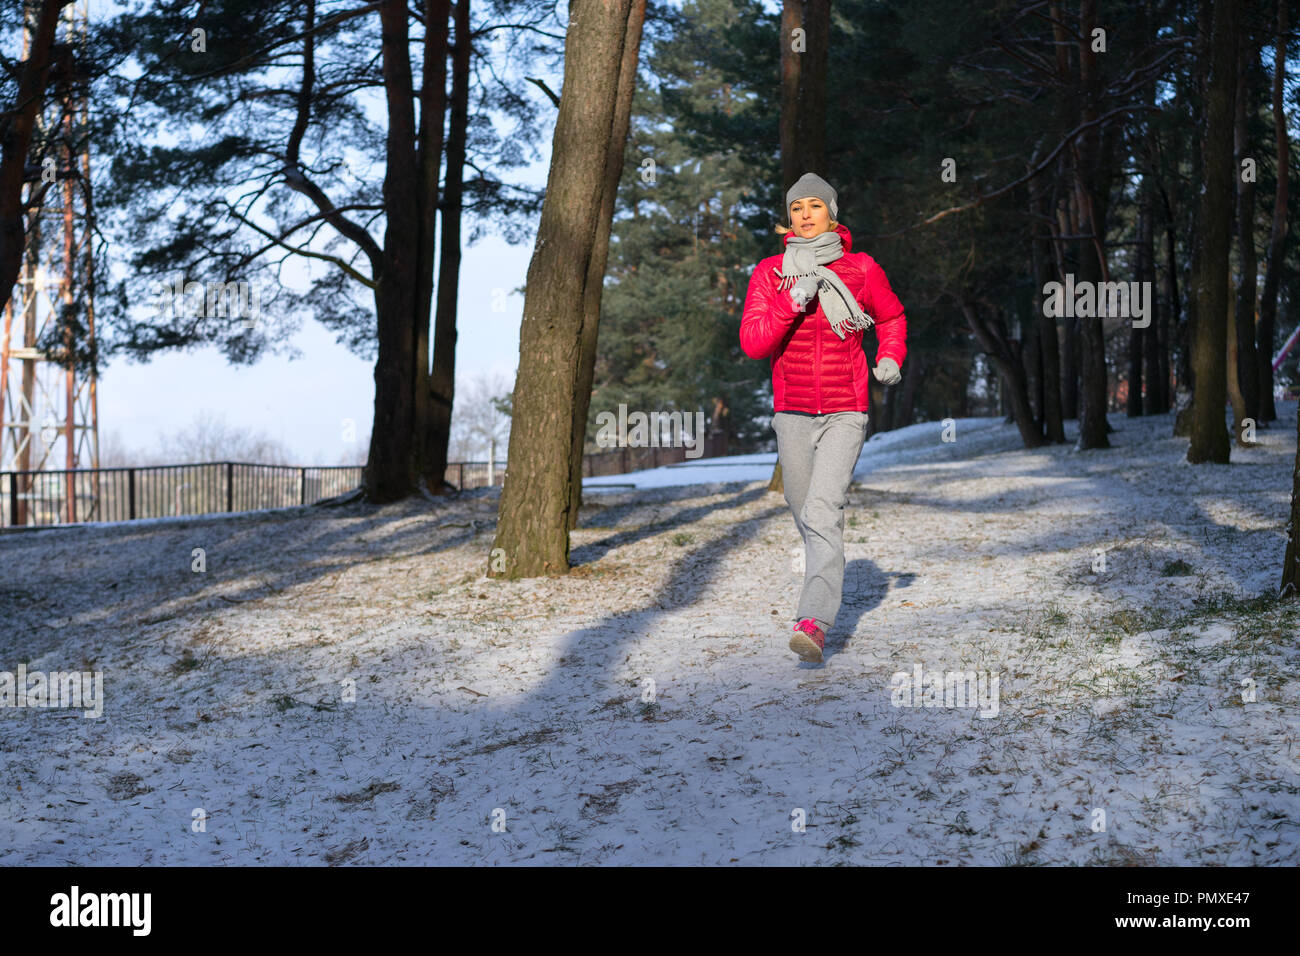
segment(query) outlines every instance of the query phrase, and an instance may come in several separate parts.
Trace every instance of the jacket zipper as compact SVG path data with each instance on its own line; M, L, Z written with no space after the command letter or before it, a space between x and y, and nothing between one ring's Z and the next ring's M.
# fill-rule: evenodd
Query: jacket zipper
M820 388L821 350L821 322L818 322L815 327L815 390L817 409L817 415L822 415Z

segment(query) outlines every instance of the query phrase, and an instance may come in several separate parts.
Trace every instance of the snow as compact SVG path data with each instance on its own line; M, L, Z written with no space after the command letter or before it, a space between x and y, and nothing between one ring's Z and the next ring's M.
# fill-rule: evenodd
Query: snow
M775 451L717 458L702 458L624 474L583 478L583 490L603 491L607 488L656 488L704 483L770 481L777 456ZM874 434L864 444L863 452L855 469L855 478L860 478L883 465L895 463L906 457L915 461L955 455L954 442L943 443L935 437L942 433L943 423L927 422L892 431ZM1001 417L959 419L965 455L979 447L988 450L994 447L1000 450L1009 436L1019 445L1018 432L1003 426Z
M1111 449L1076 453L1069 444L1029 450L1001 419L957 419L954 442L942 442L939 422L872 437L859 460L846 517L846 596L822 666L803 664L785 647L801 580L791 568L800 541L782 496L766 492L773 454L691 462L584 484L636 483L587 496L567 576L510 581L487 578L499 488L380 506L361 504L0 534L0 670L102 670L106 699L100 720L72 711L0 708L0 864L893 864L1294 865L1300 861L1297 604L1230 604L1277 588L1295 457L1296 402L1284 402L1255 450L1233 449L1231 465L1189 466L1169 416L1112 419ZM892 706L891 676L920 664L926 672L973 670L1000 676L997 717L957 708ZM192 548L205 548L206 572L191 571Z

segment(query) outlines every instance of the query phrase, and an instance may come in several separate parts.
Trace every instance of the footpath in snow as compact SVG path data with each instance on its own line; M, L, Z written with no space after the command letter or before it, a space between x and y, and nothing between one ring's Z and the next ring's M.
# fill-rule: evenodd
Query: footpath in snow
M1255 450L1233 450L1231 465L1190 466L1169 417L1112 418L1111 450L1075 453L1068 444L1029 451L1001 419L959 419L953 444L933 422L874 437L863 449L846 514L846 597L821 666L801 664L786 647L801 578L799 538L783 497L766 491L774 454L696 462L589 482L568 576L514 581L487 579L498 490L378 507L364 504L0 534L0 672L98 671L103 677L103 717L68 709L0 708L0 864L905 864L1296 865L1300 860L1300 687L1297 602L1276 602L1296 446L1296 402L1284 402ZM953 673L947 698L929 679Z

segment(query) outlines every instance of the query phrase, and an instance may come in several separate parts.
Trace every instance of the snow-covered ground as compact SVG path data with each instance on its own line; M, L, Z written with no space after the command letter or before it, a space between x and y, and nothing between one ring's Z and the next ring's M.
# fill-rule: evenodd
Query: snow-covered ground
M879 436L865 446L848 507L846 596L822 666L800 664L786 645L799 588L797 533L783 498L765 491L773 455L698 462L605 480L639 485L589 493L568 576L514 581L487 579L498 490L485 489L449 502L410 501L0 535L0 671L102 671L105 701L101 719L62 709L0 709L0 864L436 863L915 864L1290 864L1300 863L1299 604L1271 601L1283 556L1296 434L1296 402L1286 402L1255 450L1233 450L1230 466L1190 466L1168 418L1113 418L1112 449L1076 454L1068 444L1029 451L1000 419L959 419L952 444L934 422ZM918 666L923 674L969 670L998 681L994 708L905 706Z

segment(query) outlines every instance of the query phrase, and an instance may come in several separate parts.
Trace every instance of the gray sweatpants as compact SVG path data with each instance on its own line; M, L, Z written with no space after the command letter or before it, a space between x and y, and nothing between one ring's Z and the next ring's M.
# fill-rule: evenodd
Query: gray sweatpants
M795 621L812 617L825 632L832 627L841 603L845 564L843 544L844 508L853 473L865 440L869 413L850 411L814 416L780 412L773 414L773 427L777 436L779 461L782 467L785 497L805 545L805 576Z

